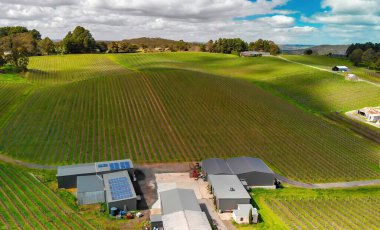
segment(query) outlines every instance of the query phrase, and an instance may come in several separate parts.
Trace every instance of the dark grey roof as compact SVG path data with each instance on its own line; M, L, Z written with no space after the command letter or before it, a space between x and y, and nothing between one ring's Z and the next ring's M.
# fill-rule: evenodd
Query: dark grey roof
M57 170L57 176L62 176L79 175L95 173L95 163L90 163L86 164L80 164L63 166L59 166Z
M78 176L77 179L77 191L78 193L83 192L103 191L104 191L104 188L103 179L101 176L93 175L89 175L87 176Z
M244 199L251 198L239 179L236 175L209 175L208 178L213 188L214 195L219 199Z
M211 158L202 161L202 170L208 174L206 175L229 175L233 174L231 170L224 159L216 158Z
M162 211L163 214L168 214L180 211L188 210L195 211L201 211L198 201L193 190L189 189L171 189L173 190L169 190L161 192L160 191L160 196Z
M245 157L238 157L234 158L227 159L227 163L234 174L239 174L251 172L259 172L271 174L274 174L272 170L260 159L259 158Z
M57 170L57 176L65 176L78 175L93 174L101 172L108 172L113 171L124 170L129 168L133 168L133 164L131 160L129 159L123 159L125 160L120 160L108 161L91 163L83 164L69 165L63 166L59 166ZM115 164L119 165L116 169L110 166L116 165ZM124 168L119 167L124 165ZM126 165L126 161L127 163L129 165Z

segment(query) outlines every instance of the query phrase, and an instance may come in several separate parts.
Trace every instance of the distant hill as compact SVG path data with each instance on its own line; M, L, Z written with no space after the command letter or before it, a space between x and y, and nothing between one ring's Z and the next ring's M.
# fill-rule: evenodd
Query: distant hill
M147 46L149 47L147 48L165 47L169 47L175 45L175 43L178 41L168 39L160 38L154 38L142 37L140 38L126 39L122 41L126 41L132 44L140 45L143 44Z
M326 55L330 53L336 55L345 55L346 51L349 46L350 45L320 45L316 46L308 45L280 45L281 51L285 54L303 54L305 49L312 49L313 53L321 55Z
M318 53L320 55L326 55L330 53L337 55L345 55L346 53L347 48L348 50L349 45L321 45L319 46L315 46L310 49L312 49L314 53Z

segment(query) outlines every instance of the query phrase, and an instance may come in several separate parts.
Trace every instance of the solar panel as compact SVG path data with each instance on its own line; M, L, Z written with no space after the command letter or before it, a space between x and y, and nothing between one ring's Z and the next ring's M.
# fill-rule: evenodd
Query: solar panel
M98 168L108 167L107 166L109 165L105 163L101 164L98 164Z
M132 189L129 184L129 179L126 177L119 177L121 178L117 178L111 179L109 180L110 188L111 195L113 200L127 199L128 198L132 197L133 195Z

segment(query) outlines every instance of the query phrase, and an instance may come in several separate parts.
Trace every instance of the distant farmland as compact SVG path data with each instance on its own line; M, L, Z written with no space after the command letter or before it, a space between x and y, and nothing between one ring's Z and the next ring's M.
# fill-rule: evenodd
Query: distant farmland
M378 147L352 134L348 131L331 125L318 117L302 110L269 92L289 98L305 108L313 111L349 107L353 105L344 101L345 96L323 98L324 105L317 96L324 93L303 94L303 85L288 86L290 80L301 83L303 78L320 78L317 71L307 76L307 69L275 59L242 59L226 55L179 53L175 54L131 55L73 55L32 58L26 83L17 83L19 87L8 87L9 82L0 83L0 88L11 89L8 99L1 99L0 108L3 112L0 116L0 150L16 158L47 164L61 164L125 158L131 158L137 162L164 162L200 160L206 157L227 157L245 155L261 157L276 171L288 177L309 182L319 182L353 180L376 178L380 177L380 172L377 166L379 160ZM317 88L324 91L335 89L334 84L340 85L339 92L359 89L334 77L329 88ZM360 85L367 88L354 103L370 104L376 102L371 98L365 98L365 93L378 93L370 86ZM246 80L224 77L220 75L251 79L263 88L268 87L268 93ZM332 98L333 104L328 104L328 98ZM323 81L329 81L327 77L323 76Z

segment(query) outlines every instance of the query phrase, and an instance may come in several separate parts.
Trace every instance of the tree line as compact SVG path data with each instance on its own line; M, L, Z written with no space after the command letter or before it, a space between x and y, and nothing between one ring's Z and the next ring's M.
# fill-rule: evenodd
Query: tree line
M239 38L220 38L216 41L210 40L205 44L201 45L201 51L206 52L233 54L239 55L242 51L258 51L271 53L273 55L280 54L280 48L273 41L260 39L254 42L248 43Z
M380 69L380 43L374 43L368 42L366 43L359 43L353 44L349 46L346 52L346 54L350 61L354 63L354 65L358 66L360 65L375 69Z

